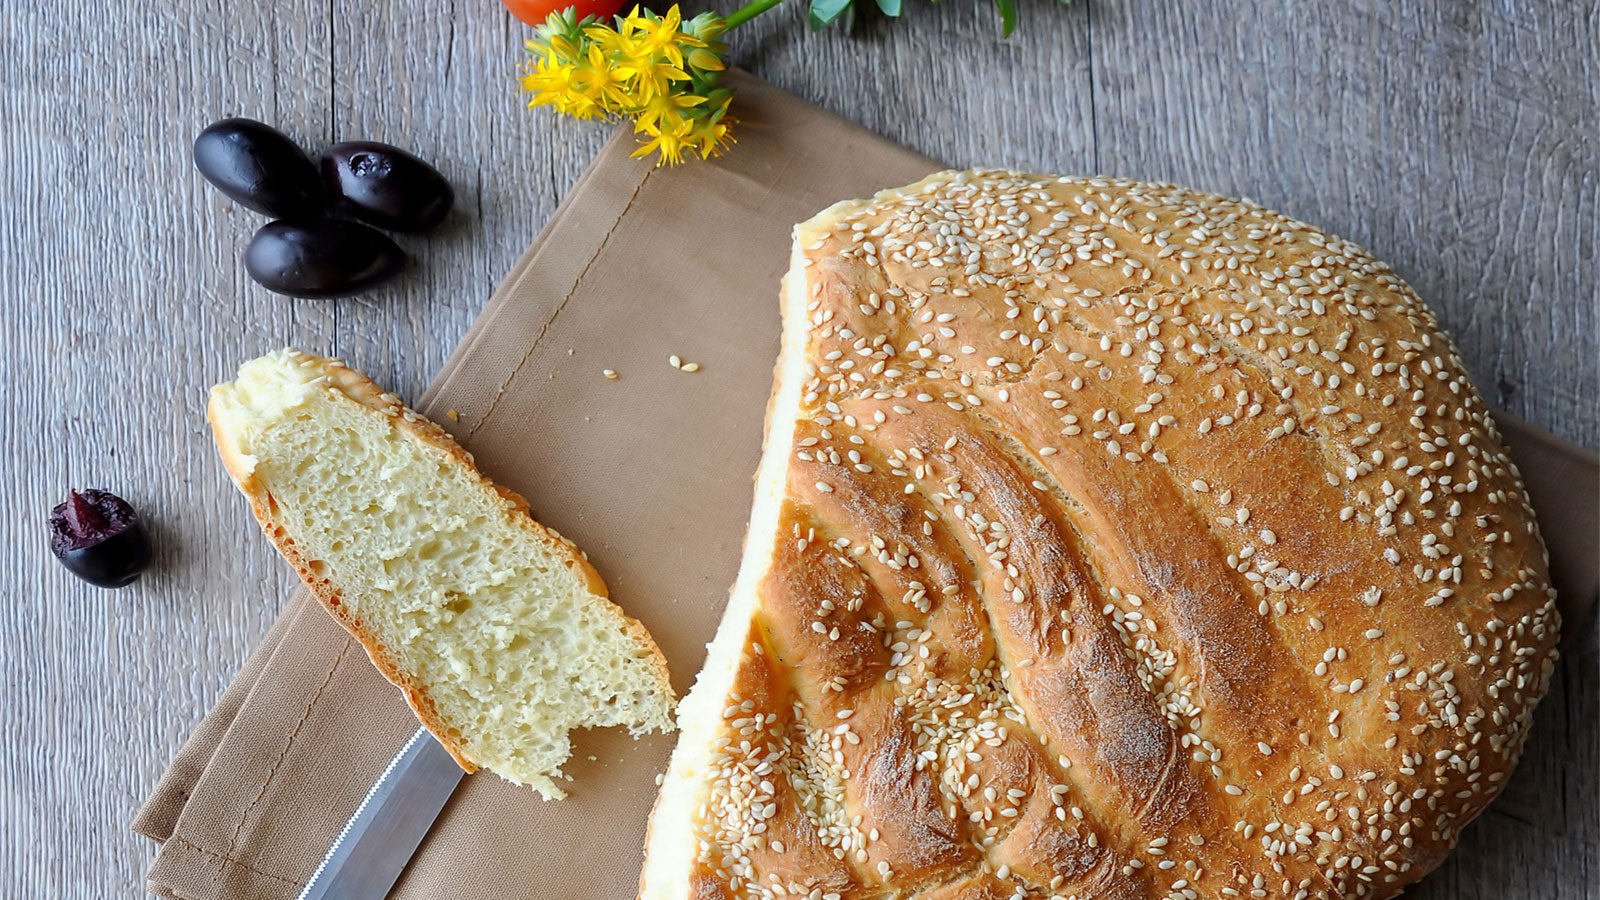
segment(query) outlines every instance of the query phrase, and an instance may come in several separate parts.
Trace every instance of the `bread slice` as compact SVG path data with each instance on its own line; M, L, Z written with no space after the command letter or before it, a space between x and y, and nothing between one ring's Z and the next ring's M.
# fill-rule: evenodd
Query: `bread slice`
M646 629L612 603L598 574L570 541L533 521L523 498L480 475L470 455L442 430L342 363L285 349L243 364L235 381L214 387L207 412L222 459L270 539L337 620L362 643L378 670L401 689L415 714L469 773L481 765L550 799L565 796L556 783L570 751L569 730L582 727L626 726L635 733L670 730L673 696L665 661Z

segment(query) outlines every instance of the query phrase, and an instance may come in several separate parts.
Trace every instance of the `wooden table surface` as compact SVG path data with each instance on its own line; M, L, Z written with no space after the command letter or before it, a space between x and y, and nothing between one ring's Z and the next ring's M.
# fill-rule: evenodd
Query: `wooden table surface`
M9 898L137 896L153 847L125 827L136 806L274 617L294 577L260 538L215 460L202 414L204 391L244 359L285 344L347 357L405 395L418 396L513 260L546 220L609 131L526 110L512 82L525 32L492 0L147 0L130 4L64 0L8 5L0 67L0 355L6 416L0 467L0 570L11 589L0 609L0 891ZM903 22L862 21L854 34L807 32L797 0L731 36L733 59L761 76L907 145L949 162L1171 180L1250 197L1362 243L1431 300L1489 401L1589 447L1600 445L1597 304L1600 198L1596 45L1600 16L1592 2L1315 2L1024 1L1017 35L1003 41L990 10L965 0L909 5ZM443 234L405 242L420 262L405 281L366 297L335 302L286 301L251 284L239 259L258 218L226 204L189 166L191 138L212 119L241 113L276 124L309 146L358 137L391 141L436 162L458 188L459 213ZM1444 867L1411 896L1447 898L1595 897L1600 890L1600 660L1593 618L1569 624L1564 657L1517 776ZM104 593L73 580L45 550L44 515L72 486L112 488L147 514L159 545L158 567L132 590Z

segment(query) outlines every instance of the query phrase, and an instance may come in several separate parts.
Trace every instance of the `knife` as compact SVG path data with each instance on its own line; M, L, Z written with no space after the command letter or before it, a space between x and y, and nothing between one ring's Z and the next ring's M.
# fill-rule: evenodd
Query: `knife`
M465 772L425 728L419 728L392 760L350 818L299 895L297 900L384 900Z

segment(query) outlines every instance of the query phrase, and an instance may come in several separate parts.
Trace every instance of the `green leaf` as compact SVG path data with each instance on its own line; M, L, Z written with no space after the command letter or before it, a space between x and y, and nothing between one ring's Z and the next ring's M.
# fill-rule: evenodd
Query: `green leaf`
M808 16L812 30L819 30L832 24L842 16L851 7L853 0L810 0Z
M901 14L902 6L902 0L876 0L877 7L887 16L892 17L897 17Z
M995 0L995 5L1001 17L1003 32L1003 36L1009 37L1014 30L1016 19L1016 9L1015 0Z

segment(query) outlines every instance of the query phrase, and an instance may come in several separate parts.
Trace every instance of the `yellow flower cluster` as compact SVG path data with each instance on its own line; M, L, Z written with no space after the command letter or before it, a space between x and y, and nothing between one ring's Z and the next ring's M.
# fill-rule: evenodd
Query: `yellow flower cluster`
M684 22L676 5L663 15L637 8L608 25L592 17L576 20L570 10L552 14L526 47L533 58L521 79L523 88L532 94L529 106L546 106L577 119L630 118L642 143L635 156L659 153L659 162L675 164L691 153L704 158L718 153L732 142L727 114L732 91L718 86L726 46L716 39L725 31L724 19L708 12Z

